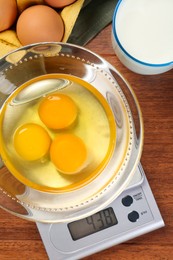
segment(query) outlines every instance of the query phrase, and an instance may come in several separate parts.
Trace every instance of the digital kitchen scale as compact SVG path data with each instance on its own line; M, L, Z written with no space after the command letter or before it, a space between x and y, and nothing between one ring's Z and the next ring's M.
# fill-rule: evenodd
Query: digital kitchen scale
M133 179L127 189L106 208L86 218L68 223L46 224L37 222L37 226L50 260L76 260L93 254L129 240L164 226L164 222L161 215L151 190L142 167L140 163L137 168Z

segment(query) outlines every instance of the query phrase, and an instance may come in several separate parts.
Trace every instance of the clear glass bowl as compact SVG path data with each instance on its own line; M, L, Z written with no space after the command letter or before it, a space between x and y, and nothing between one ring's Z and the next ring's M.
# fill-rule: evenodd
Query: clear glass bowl
M75 45L60 43L40 43L26 46L10 53L0 60L0 106L3 107L4 103L9 96L13 94L16 89L28 81L41 76L54 74L58 75L61 74L74 77L92 85L92 86L102 97L112 112L116 129L116 143L111 154L102 171L93 178L74 189L66 190L63 192L54 192L36 189L26 183L19 180L12 171L7 168L2 154L0 173L0 207L15 215L29 220L53 223L73 221L91 215L105 207L115 199L127 186L133 177L136 168L140 160L143 144L143 123L141 111L136 97L132 89L126 81L114 67L102 58L94 53L84 48ZM3 133L1 124L1 139Z

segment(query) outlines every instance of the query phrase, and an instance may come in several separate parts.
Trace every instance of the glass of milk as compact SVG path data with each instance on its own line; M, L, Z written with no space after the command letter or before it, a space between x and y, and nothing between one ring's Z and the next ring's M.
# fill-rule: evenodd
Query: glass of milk
M173 68L173 0L119 0L114 12L112 27L112 41L113 47L117 56L126 67L135 72L141 74L157 74L165 72Z

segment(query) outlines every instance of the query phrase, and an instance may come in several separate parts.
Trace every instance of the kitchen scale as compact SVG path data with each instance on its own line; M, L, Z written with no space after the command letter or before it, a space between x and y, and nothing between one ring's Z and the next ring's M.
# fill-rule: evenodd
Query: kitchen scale
M142 167L140 163L132 180L126 190L108 206L104 209L95 214L83 219L67 223L47 224L37 222L37 226L46 250L50 260L75 260L80 259L121 243L160 228L164 226L164 222L161 215Z
M144 130L141 110L134 92L128 83L114 67L98 55L84 48L75 45L60 43L41 43L20 48L2 59L0 65L0 77L3 81L0 91L0 106L2 106L9 95L17 88L29 81L44 75L61 74L62 80L67 75L91 85L104 97L112 111L113 118L116 122L116 149L113 149L111 156L106 166L96 178L79 188L65 192L59 193L36 189L24 182L18 181L2 162L0 170L0 199L1 203L0 207L17 216L36 222L50 260L71 260L80 259L153 230L165 226L141 165L139 162L142 154ZM37 98L44 93L42 85L37 85L38 95L32 97L33 84L29 84L28 88L24 88L14 99L12 105L27 104L28 98ZM9 126L12 122L8 112L3 119L1 135L3 141L8 140L13 134ZM54 86L47 84L55 90ZM5 157L1 154L3 162ZM18 110L21 113L21 105ZM18 168L15 159L14 164ZM16 114L20 118L20 113Z

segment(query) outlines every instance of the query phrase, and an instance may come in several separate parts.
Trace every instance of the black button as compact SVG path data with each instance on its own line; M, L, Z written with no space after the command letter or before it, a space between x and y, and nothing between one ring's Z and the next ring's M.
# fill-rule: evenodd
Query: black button
M128 219L132 222L136 222L139 218L139 213L136 211L132 211L132 212L128 214Z
M133 202L133 198L129 195L128 195L122 199L122 204L127 207L131 205Z

